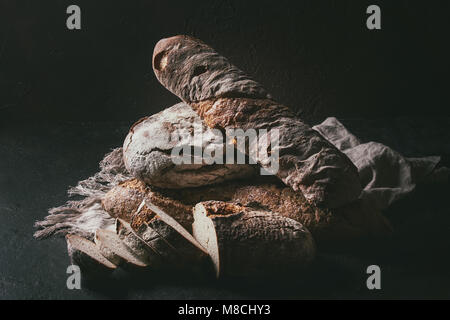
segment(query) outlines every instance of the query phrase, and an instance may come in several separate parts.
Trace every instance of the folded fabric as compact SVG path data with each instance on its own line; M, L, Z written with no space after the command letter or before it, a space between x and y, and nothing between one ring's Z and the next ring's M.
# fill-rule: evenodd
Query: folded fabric
M345 126L335 117L330 117L313 128L348 156L358 169L361 183L363 190L360 196L368 205L373 206L379 210L385 209L394 202L414 190L416 184L423 180L433 172L440 160L440 156L433 156L418 158L411 158L403 157L400 153L381 143L373 142L361 143L359 139L347 130Z

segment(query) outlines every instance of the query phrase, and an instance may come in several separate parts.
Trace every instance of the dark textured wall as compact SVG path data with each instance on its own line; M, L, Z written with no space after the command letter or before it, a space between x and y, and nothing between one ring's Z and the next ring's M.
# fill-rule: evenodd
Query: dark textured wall
M158 84L151 69L151 55L154 45L160 38L182 33L194 35L210 44L266 86L279 101L295 108L310 120L332 115L343 117L371 117L379 115L450 115L449 100L446 88L449 63L448 33L450 29L448 1L232 1L6 1L2 0L0 6L0 121L12 121L23 118L38 120L133 120L176 103L177 99ZM379 4L382 10L382 31L370 31L365 27L366 9L369 4ZM82 31L70 31L65 28L66 9L69 4L78 4L82 10Z

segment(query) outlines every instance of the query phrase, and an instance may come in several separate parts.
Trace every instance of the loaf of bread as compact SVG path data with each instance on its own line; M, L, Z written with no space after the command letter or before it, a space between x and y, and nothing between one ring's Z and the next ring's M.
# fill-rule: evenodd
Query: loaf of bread
M183 103L179 103L158 113L140 120L133 125L124 142L123 149L123 155L125 166L131 175L150 185L163 188L181 188L202 186L240 178L248 178L255 174L255 169L247 164L228 164L224 161L220 164L207 164L201 157L204 151L210 148L216 151L216 147L225 150L225 142L219 134L207 127L191 107ZM197 149L200 156L196 156Z
M194 237L206 248L214 264L217 277L228 276L258 277L294 273L299 274L314 258L316 250L313 238L307 229L298 222L270 211L245 207L237 204L217 201L201 202L195 206L193 230Z
M252 183L244 181L234 181L216 185L176 190L156 190L135 179L126 181L109 191L103 201L103 208L113 216L128 219L135 230L143 226L155 216L154 212L144 205L138 213L137 210L143 199L147 199L161 208L175 219L186 229L191 233L193 220L192 209L197 203L210 200L234 202L275 212L281 215L299 222L307 228L313 235L319 248L324 249L344 249L347 244L363 237L382 237L391 233L390 225L381 213L375 210L367 210L367 206L363 207L359 200L339 209L328 210L317 207L308 202L301 194L282 184L278 179L266 176L254 179Z
M350 202L358 198L361 188L356 167L346 156L314 130L304 123L288 108L274 101L266 90L210 47L198 40L187 36L176 36L171 38L160 40L155 47L153 57L153 68L157 78L164 86L192 107L210 128L227 129L257 130L262 129L278 131L279 135L278 147L268 150L257 150L262 152L254 152L258 145L252 145L239 151L256 156L255 161L263 168L270 169L270 164L266 156L272 152L278 152L279 169L275 175L295 191L301 191L310 203L330 208L334 208Z

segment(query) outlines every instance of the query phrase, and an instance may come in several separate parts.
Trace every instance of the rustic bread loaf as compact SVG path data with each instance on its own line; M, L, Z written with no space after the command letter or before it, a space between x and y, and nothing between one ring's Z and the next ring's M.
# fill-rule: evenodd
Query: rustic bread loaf
M193 230L194 236L207 250L214 264L217 277L226 276L267 276L283 274L294 272L298 274L315 258L315 245L310 232L298 222L269 211L250 208L233 203L215 201L201 202L195 206Z
M201 155L206 148L225 148L224 142L220 143L220 135L206 126L191 107L183 103L179 103L156 114L142 119L135 123L124 141L123 152L125 166L131 175L153 186L164 188L180 188L201 186L239 178L249 177L255 174L254 168L246 164L208 164L202 160ZM180 149L185 148L191 152L191 148L198 148L201 152L198 163L194 161L194 151L191 157L186 157L187 163L177 163L171 153L174 148L179 148L176 154L182 156Z
M279 170L275 173L284 183L296 191L301 191L309 202L331 208L338 207L357 199L361 191L357 169L347 157L318 133L300 120L290 109L273 101L266 90L210 47L198 40L187 36L178 36L160 40L155 47L153 57L153 68L157 78L164 86L192 107L210 128L226 129L230 128L243 130L254 129L279 130L279 146L276 150L279 154ZM258 153L252 152L258 145L251 145L249 149L239 151L256 156L256 160L264 169L270 169L266 154L270 154L268 148Z
M276 212L281 215L295 220L303 224L313 235L319 248L324 249L344 249L348 243L364 237L383 237L391 233L391 227L380 211L370 210L359 201L337 209L330 210L322 209L309 203L301 194L282 184L278 179L271 177L261 177L253 180L252 184L244 181L237 181L203 187L174 190L155 190L136 180L127 181L111 190L107 195L105 210L115 216L125 216L131 206L134 213L131 218L131 225L136 230L150 221L156 214L145 205L139 212L135 212L145 197L155 204L174 218L186 229L191 233L193 220L192 207L199 202L212 200L236 202L246 206L260 207L267 210ZM133 197L125 198L128 203L124 206L124 198L128 193L127 189L133 189ZM135 193L138 189L139 194Z
M335 209L323 209L313 205L304 198L301 193L294 191L290 188L280 184L275 184L266 183L255 185L244 185L238 188L230 200L247 206L252 205L256 205L297 221L307 228L312 233L317 244L320 249L345 246L349 239L354 240L365 236L369 236L366 229L356 223L351 219L347 219L341 212L338 214ZM361 210L357 213L363 217L366 214Z

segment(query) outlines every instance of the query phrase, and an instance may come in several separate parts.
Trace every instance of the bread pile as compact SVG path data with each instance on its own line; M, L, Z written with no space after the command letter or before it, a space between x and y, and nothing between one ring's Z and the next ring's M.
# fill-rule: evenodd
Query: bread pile
M217 276L266 276L276 272L298 271L310 264L318 250L339 249L343 251L349 243L367 237L385 234L390 228L380 213L363 210L358 197L361 191L358 173L352 162L329 142L303 122L288 108L274 101L264 88L203 42L187 36L177 36L159 41L154 50L153 65L156 76L162 85L179 97L182 102L159 113L140 120L132 126L122 148L124 165L132 178L122 182L107 192L101 202L102 208L117 221L114 230L97 229L93 242L73 234L67 236L68 249L74 263L89 270L113 270L118 266L155 269L166 267L183 268L193 267L206 261L214 265ZM171 135L180 130L191 132L199 128L203 133L200 140L189 140L189 148L225 147L226 142L218 146L216 135L227 129L277 129L279 133L279 170L272 176L260 175L260 169L269 167L265 158L257 157L254 164L210 164L206 163L178 164L173 161L172 151L176 148L184 147L182 140L170 140ZM252 146L242 148L236 144L237 151L249 157Z

